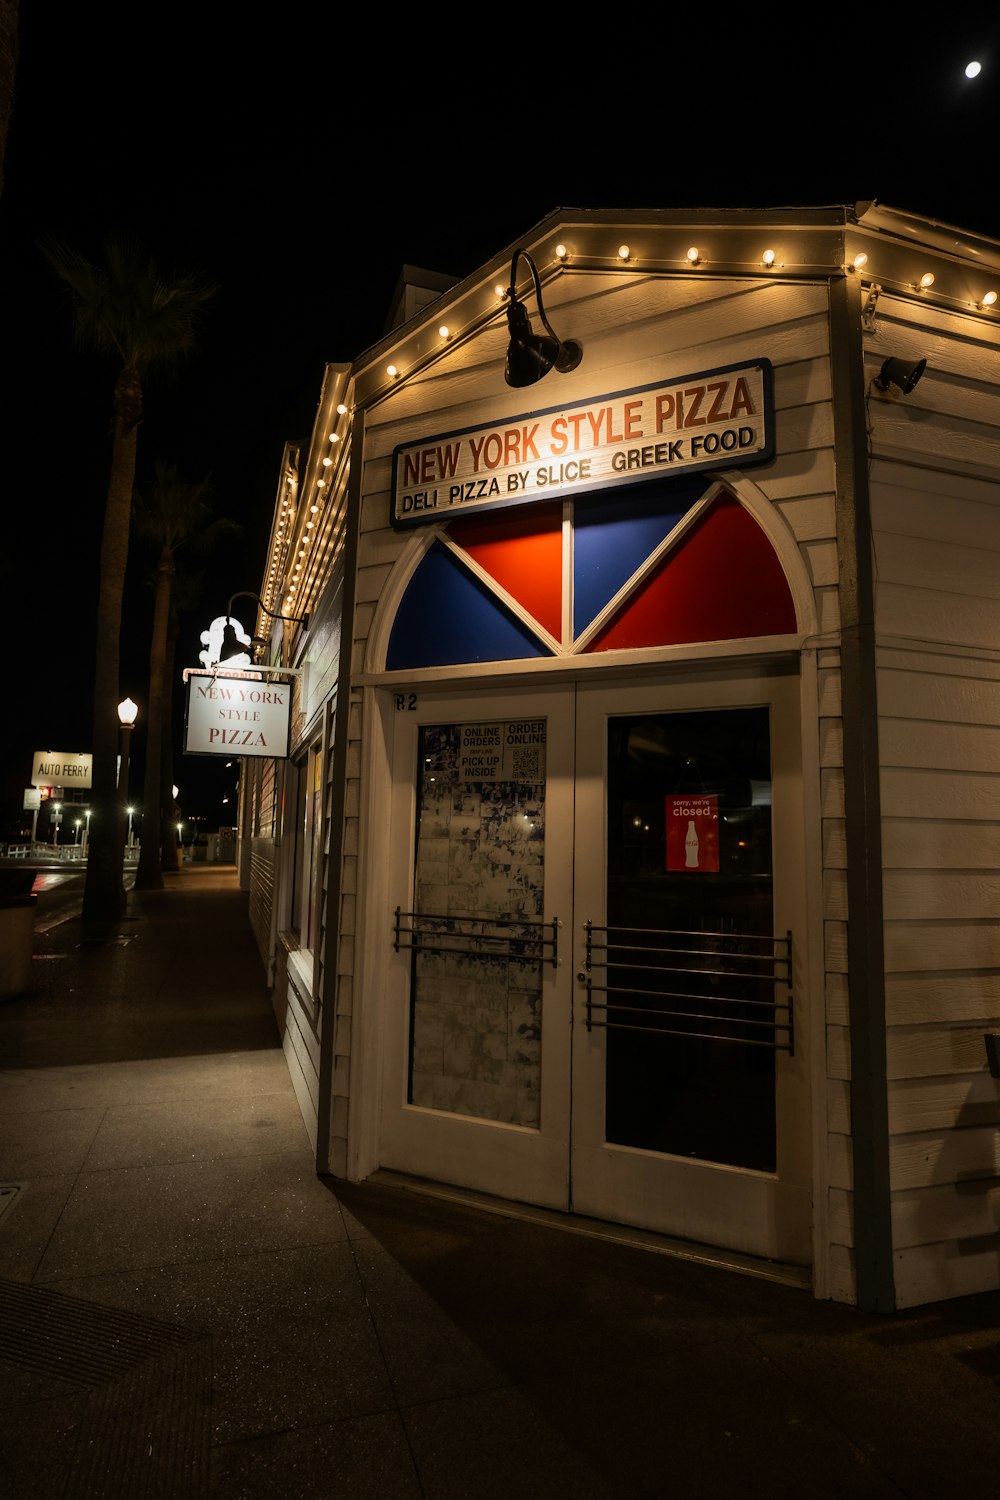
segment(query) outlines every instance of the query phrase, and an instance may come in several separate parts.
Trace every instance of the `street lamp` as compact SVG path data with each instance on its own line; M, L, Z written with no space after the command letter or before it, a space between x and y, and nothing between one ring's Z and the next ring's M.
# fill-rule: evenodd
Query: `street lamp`
M131 849L132 843L133 820L134 806L127 806L128 821L127 842L127 848Z
M127 696L118 706L118 715L121 728L121 747L118 790L123 796L127 794L129 763L129 753L130 735L135 723L139 707Z
M58 840L59 826L61 822L61 808L62 804L59 802L54 802L52 806L53 807L52 816L53 838L53 844L58 846Z

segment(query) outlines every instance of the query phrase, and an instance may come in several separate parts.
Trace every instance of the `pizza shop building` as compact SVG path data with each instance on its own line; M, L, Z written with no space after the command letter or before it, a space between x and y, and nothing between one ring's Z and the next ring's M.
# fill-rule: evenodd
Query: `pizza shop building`
M884 1312L1000 1285L999 1082L989 1068L993 1032L1000 1030L1000 327L1000 244L871 202L802 210L556 211L464 281L404 271L392 329L353 363L326 367L311 441L285 447L260 595L258 662L287 669L292 711L289 756L244 760L239 866L318 1171L352 1181L387 1173L416 1187L566 1214L811 1287L813 1294Z

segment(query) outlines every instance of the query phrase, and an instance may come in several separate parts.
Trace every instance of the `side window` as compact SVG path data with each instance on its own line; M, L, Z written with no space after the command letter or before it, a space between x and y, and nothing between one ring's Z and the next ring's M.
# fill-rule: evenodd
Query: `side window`
M321 864L322 804L322 761L321 746L318 742L309 748L306 758L295 765L293 773L294 786L290 788L293 804L295 835L289 926L300 947L312 951L317 935L317 877Z

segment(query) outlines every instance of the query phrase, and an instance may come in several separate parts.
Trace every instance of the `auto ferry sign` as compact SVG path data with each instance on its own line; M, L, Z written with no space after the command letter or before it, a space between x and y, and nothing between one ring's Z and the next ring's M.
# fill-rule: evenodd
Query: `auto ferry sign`
M747 365L734 365L602 396L570 408L555 408L397 446L393 454L390 520L399 529L464 514L561 495L574 489L591 490L671 474L764 462L774 457L773 374L769 360L761 359Z

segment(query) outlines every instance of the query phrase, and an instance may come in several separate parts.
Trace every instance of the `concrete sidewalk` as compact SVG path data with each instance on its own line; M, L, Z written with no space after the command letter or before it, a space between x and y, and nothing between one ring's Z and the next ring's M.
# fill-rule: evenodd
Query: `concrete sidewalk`
M131 1497L478 1500L482 1497L669 1497L673 1499L1000 1496L1000 1295L988 1294L882 1320L814 1300L802 1289L421 1193L393 1182L346 1185L319 1179L286 1068L247 915L232 867L187 867L169 878L165 892L130 893L127 919L97 942L72 918L37 936L33 992L0 1007L0 1493L8 1500L127 1500Z

